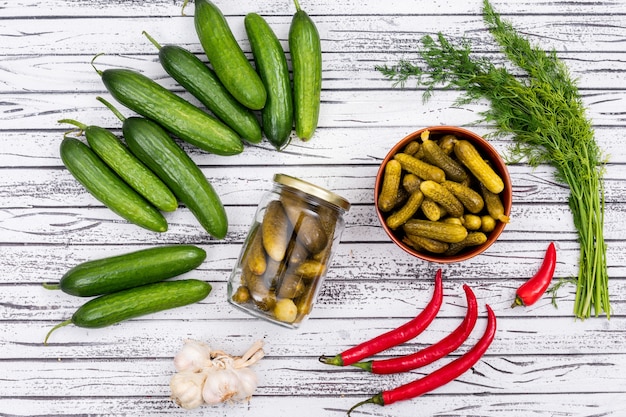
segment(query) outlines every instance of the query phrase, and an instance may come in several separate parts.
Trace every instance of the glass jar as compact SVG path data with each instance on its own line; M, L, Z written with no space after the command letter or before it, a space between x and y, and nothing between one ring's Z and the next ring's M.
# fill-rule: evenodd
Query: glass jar
M228 298L231 303L253 315L287 327L297 328L310 313L344 229L343 215L350 209L350 202L329 191L294 177L277 173L273 179L273 188L262 197L237 262L230 277L228 285Z

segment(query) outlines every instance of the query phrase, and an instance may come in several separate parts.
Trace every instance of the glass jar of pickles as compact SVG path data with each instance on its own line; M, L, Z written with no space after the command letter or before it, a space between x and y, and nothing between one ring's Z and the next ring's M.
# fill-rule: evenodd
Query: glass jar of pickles
M273 179L273 188L265 193L258 206L255 216L228 284L228 298L231 303L254 315L288 327L297 328L310 313L344 229L343 215L350 209L350 202L327 190L297 178L282 174L276 174Z

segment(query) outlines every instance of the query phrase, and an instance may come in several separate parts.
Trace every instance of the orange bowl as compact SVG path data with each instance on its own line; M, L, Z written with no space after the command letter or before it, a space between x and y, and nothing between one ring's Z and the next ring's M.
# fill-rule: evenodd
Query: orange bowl
M459 127L449 126L436 126L421 129L409 134L397 143L388 153L381 164L376 177L374 195L376 209L378 217L383 228L392 241L404 251L416 257L427 261L439 263L451 263L464 261L480 254L490 247L500 236L507 223L501 221L497 221L494 229L487 233L487 241L479 246L469 246L457 253L448 255L428 252L424 250L418 250L403 241L406 236L402 228L391 229L387 224L386 218L390 213L384 213L378 206L379 195L381 191L386 164L398 153L402 151L410 142L415 141L421 142L421 136L424 131L428 130L430 134L429 138L435 140L449 134L455 135L459 139L463 139L472 143L482 157L489 162L496 173L503 179L504 189L499 195L504 207L504 214L509 217L512 203L512 189L511 182L507 167L504 161L495 149L482 137L468 130ZM413 217L420 218L419 210ZM479 215L487 214L485 208Z

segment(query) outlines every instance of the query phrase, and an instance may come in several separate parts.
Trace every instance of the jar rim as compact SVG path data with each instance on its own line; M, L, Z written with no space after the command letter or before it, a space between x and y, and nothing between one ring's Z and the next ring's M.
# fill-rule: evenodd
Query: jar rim
M274 174L273 182L287 186L317 197L325 201L346 211L350 209L351 205L349 201L342 197L328 190L295 177L284 174Z

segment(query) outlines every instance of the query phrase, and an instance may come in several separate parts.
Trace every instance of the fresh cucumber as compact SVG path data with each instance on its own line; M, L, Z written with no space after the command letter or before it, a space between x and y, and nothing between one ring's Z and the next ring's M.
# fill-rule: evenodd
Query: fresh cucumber
M320 37L316 26L305 11L301 10L298 0L293 0L297 10L292 19L289 31L288 39L292 63L295 124L296 135L303 140L309 140L317 129L320 107L322 75L322 58Z
M243 144L240 138L231 128L194 105L168 90L144 75L130 69L109 69L102 71L98 71L106 88L115 99L128 108L143 116L154 120L179 138L199 148L218 155L232 155L241 153L243 149Z
M49 289L59 289L68 294L83 297L102 295L160 281L177 276L198 267L206 258L206 252L197 246L189 245L170 245L139 250L120 255L84 262L75 266L65 273L57 285L44 285Z
M252 112L233 97L223 85L213 70L187 49L176 45L161 45L144 31L145 36L157 47L161 64L167 73L202 103L209 110L238 134L245 140L251 143L259 143L262 139L262 131L256 116Z
M244 19L245 27L257 69L266 88L267 98L265 106L262 110L262 128L267 139L276 149L281 150L288 145L293 126L293 100L288 65L284 51L277 37L267 22L259 15L255 13L248 13Z
M177 196L194 215L206 231L215 238L222 239L226 236L228 225L227 215L219 197L200 169L178 144L158 125L150 120L137 117L130 117L124 122L123 129L124 135L131 151L152 169L174 192Z
M208 0L195 0L194 22L197 35L209 61L222 83L239 102L250 109L259 110L264 107L267 95L263 82L245 55L234 36L222 12L215 4Z
M199 168L181 147L156 123L148 119L140 117L125 117L112 105L104 99L99 98L123 123L122 128L123 134L131 151L166 183L182 203L186 205L206 231L211 235L219 239L225 238L228 227L228 222L225 210L218 195Z
M157 208L166 212L175 211L178 206L177 199L169 188L124 145L115 134L104 128L92 125L88 126L75 120L63 119L58 122L75 125L83 131L90 147L100 158L132 188Z
M66 136L60 146L60 156L68 171L97 199L114 212L130 222L155 232L164 232L168 229L167 221L158 210L136 192L116 174L85 144L78 139Z
M44 344L46 344L52 332L61 327L71 324L84 328L102 328L133 318L169 309L180 307L201 301L208 296L212 289L211 285L203 281L195 279L168 281L145 285L97 297L87 302L77 309L70 319L62 322L53 327L45 337Z

